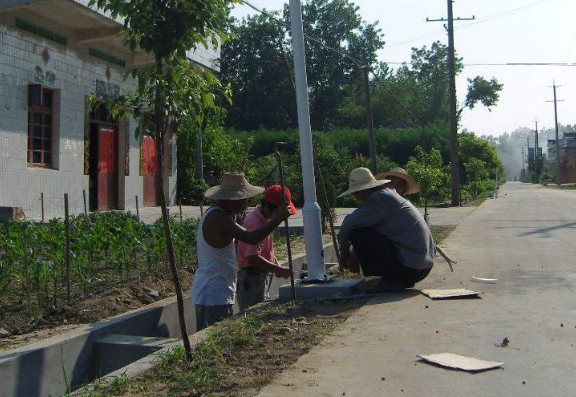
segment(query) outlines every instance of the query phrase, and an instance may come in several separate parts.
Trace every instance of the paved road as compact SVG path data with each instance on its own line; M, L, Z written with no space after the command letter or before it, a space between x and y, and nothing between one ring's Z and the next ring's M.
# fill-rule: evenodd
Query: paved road
M459 262L454 273L450 273L444 264L439 264L420 287L453 288L465 286L483 292L482 299L468 300L434 301L416 293L389 294L373 299L346 322L344 326L305 356L260 392L259 397L287 395L294 397L330 396L365 397L380 396L443 397L572 396L576 395L576 224L576 192L560 191L516 183L504 186L499 199L486 201L481 207L464 219L443 245ZM451 352L483 359L506 362L504 369L475 374L449 370L418 362L416 355ZM498 278L496 285L478 284L469 281L471 276ZM511 343L508 348L496 347L507 336Z
M451 225L458 224L460 220L467 216L474 211L477 207L461 207L457 208L429 208L430 222L435 225ZM159 207L147 207L140 210L140 214L141 220L147 223L152 223L161 216L161 211ZM182 206L182 212L184 217L200 217L200 207L194 206ZM352 212L354 208L337 208L336 210L338 217L335 225L339 226L342 222L345 216ZM294 227L303 227L302 211L299 211L297 215L290 218L290 225ZM171 214L179 214L179 206L169 208ZM420 209L423 214L424 210Z

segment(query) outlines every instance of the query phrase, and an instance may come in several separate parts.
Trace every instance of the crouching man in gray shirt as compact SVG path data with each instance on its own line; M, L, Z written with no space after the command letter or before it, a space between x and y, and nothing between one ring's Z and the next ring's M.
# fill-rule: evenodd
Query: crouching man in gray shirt
M345 218L338 235L338 239L341 247L343 262L353 270L358 261L364 276L380 276L385 283L402 288L410 288L429 274L434 263L435 245L429 228L419 211L408 201L393 190L383 187L390 180L376 180L367 168L356 168L349 175L349 189L338 197L352 193L361 204L356 210Z

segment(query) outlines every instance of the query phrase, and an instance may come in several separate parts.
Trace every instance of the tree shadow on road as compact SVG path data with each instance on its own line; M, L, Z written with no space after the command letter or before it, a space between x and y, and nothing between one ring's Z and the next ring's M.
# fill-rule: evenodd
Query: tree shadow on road
M560 225L544 228L536 229L532 231L519 234L520 237L538 234L543 234L545 235L541 237L551 237L550 232L561 229L572 229L576 228L576 222L568 222L570 223L565 223Z

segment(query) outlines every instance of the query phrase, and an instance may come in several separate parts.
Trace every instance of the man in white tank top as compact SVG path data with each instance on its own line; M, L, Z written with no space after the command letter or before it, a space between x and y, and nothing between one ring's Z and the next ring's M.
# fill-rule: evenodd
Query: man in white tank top
M248 231L232 219L232 215L244 212L247 207L247 200L263 192L264 188L250 185L242 173L226 173L223 177L222 184L208 189L205 193L206 198L215 202L216 206L209 208L205 213L200 222L197 237L198 268L194 277L190 294L195 305L196 317L196 327L198 331L231 315L235 298L237 273L236 266L236 255L234 239L253 245L257 244L267 236L285 220L290 216L290 209L286 207L279 207L269 222L257 229Z

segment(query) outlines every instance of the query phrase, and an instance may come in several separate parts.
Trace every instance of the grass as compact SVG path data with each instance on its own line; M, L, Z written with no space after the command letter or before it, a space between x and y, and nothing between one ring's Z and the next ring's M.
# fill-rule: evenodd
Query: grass
M576 190L576 184L572 184L562 185L559 187L555 184L551 183L547 185L544 185L545 187L553 189L566 190Z
M272 305L257 311L234 317L219 323L210 330L206 340L193 349L193 362L187 362L183 347L179 347L158 355L157 365L153 369L134 379L119 376L107 385L96 385L94 390L80 395L84 397L134 396L188 396L192 397L209 396L229 397L241 395L255 395L259 389L270 382L275 375L281 372L323 339L327 335L333 332L353 311L365 303L361 300L354 301L322 302L299 304Z
M430 225L430 229L432 233L433 238L436 244L440 244L456 227L458 225Z
M487 195L486 197L477 197L477 198L464 201L463 200L462 206L465 207L477 207L481 205L482 203L488 199Z

